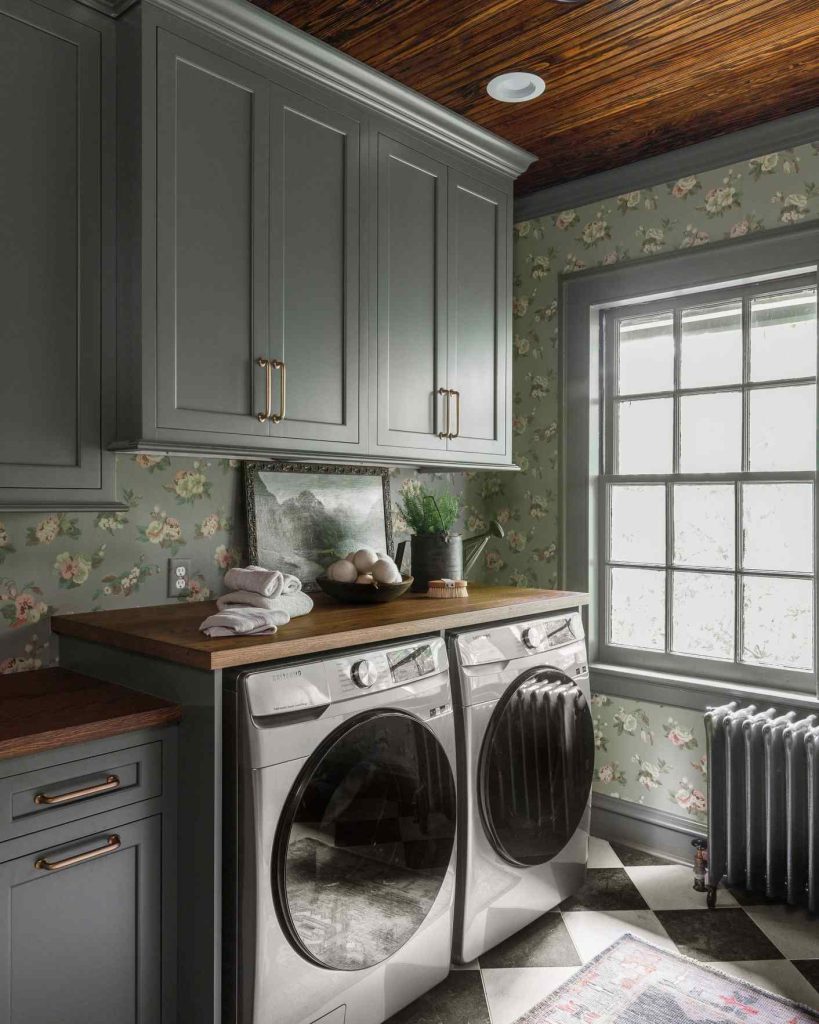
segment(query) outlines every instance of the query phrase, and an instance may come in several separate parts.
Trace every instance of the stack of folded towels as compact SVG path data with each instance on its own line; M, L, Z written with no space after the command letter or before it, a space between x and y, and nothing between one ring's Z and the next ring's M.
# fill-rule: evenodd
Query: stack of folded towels
M275 633L279 625L285 625L293 617L309 613L313 607L313 601L302 589L302 582L292 574L252 565L245 568L233 568L226 573L225 582L230 591L217 599L218 613L208 617L199 628L210 637L268 634Z

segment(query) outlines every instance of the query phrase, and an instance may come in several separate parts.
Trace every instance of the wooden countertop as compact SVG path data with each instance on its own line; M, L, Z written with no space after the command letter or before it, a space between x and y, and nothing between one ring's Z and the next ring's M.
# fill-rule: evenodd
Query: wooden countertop
M180 705L61 668L49 668L0 676L0 760L174 722L181 717Z
M214 603L192 603L54 616L51 628L59 634L156 657L211 671L350 647L362 644L375 644L417 634L551 612L587 604L589 596L583 593L504 587L471 585L468 599L430 599L423 595L408 595L388 604L356 605L339 603L321 593L312 595L316 606L310 614L293 619L273 635L210 639L198 631L202 621L216 610Z

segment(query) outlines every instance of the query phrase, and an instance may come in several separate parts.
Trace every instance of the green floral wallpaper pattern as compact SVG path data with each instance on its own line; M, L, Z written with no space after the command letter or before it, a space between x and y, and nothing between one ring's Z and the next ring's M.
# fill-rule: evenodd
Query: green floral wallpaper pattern
M703 716L698 712L595 694L592 698L592 711L596 756L593 790L602 794L652 806L703 823L706 819L707 756Z
M196 460L143 454L117 458L117 485L125 510L100 512L0 513L0 673L15 672L54 664L58 658L56 639L50 635L49 617L54 613L166 603L166 559L179 554L192 560L191 594L180 600L203 601L222 593L224 572L244 558L246 545L240 462L228 459ZM462 477L436 476L436 486L462 487ZM394 473L393 494L414 473Z
M469 481L467 518L474 526L494 516L506 526L506 538L490 545L484 555L485 579L525 586L557 587L558 546L558 274L653 256L819 218L819 141L623 195L514 225L514 454L522 470L518 475L477 474ZM594 707L597 748L595 791L703 821L706 815L703 716L686 710L618 700L597 693Z

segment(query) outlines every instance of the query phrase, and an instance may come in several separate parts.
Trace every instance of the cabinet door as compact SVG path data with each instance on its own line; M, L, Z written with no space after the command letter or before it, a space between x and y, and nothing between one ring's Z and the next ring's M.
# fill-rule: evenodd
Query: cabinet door
M376 345L377 415L377 447L406 455L446 451L446 439L437 435L444 430L444 397L437 392L446 385L446 167L383 134L377 137L377 341Z
M101 123L113 127L103 115L101 83L110 86L102 58L105 33L26 0L0 0L0 334L2 426L0 433L0 504L29 505L110 501L114 493L103 494L107 466L101 451L102 314L104 305L101 268L102 196L113 180L113 163L103 159L103 148L111 155L109 144L101 138ZM105 344L114 345L110 329Z
M256 416L265 408L265 373L256 360L267 355L267 194L269 85L260 76L159 28L157 58L157 433L161 438L178 429L213 435L266 436L270 427Z
M452 400L452 432L457 435L449 441L449 450L491 456L508 454L508 427L507 422L510 327L508 305L510 301L508 251L509 246L508 195L456 171L450 170L448 193L448 387L459 392ZM460 404L460 423L455 412Z
M274 414L281 415L281 401L285 402L285 417L270 426L273 448L335 447L337 443L354 446L360 441L359 421L367 422L360 404L359 282L360 150L360 123L295 93L273 86L271 117L270 328L271 352L285 367L274 371Z
M161 1020L161 817L156 815L60 848L48 849L0 864L0 1018L10 1024L101 1024L158 1024ZM105 850L99 855L62 868L48 870L43 862L53 865L69 858Z

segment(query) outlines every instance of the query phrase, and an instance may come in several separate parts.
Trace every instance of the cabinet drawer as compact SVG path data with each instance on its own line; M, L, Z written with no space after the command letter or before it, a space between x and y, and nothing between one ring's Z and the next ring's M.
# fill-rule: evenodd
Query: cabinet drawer
M67 762L0 780L0 842L66 823L132 803L160 796L162 791L162 743L158 741Z

